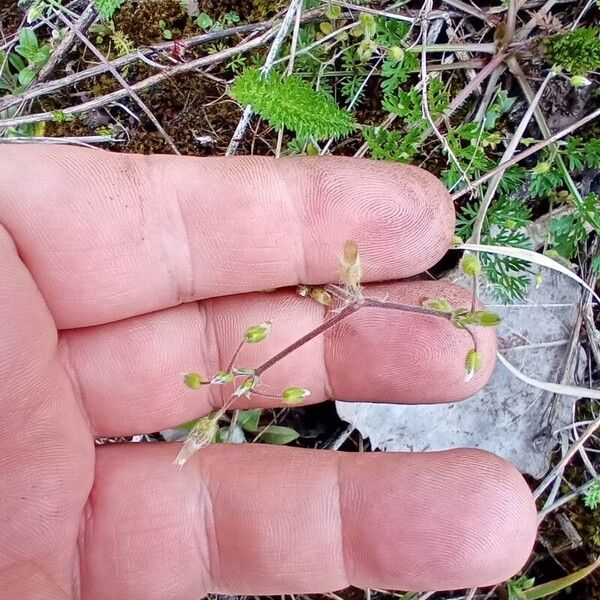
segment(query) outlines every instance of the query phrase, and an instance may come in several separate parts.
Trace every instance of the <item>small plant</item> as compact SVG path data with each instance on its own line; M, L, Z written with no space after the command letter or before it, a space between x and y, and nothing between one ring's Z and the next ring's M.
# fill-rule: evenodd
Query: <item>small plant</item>
M222 19L222 23L226 26L232 26L240 22L240 17L238 13L234 11L228 11L223 15Z
M301 137L311 137L317 139L346 135L356 127L349 113L339 108L331 96L321 91L317 91L296 76L292 76L282 79L278 74L273 72L263 77L257 69L247 69L238 76L230 90L230 95L242 104L251 105L254 111L276 128L288 128Z
M168 28L164 20L160 19L162 20L159 20L158 25L162 33L163 38L166 40L172 40L173 38L173 34L172 30Z
M337 304L323 323L257 367L237 366L237 360L245 345L261 343L267 339L272 326L270 321L249 327L245 332L227 367L208 377L192 372L183 375L183 382L190 389L199 390L206 386L231 386L230 396L221 409L206 417L200 418L192 428L186 441L175 461L176 465L183 466L195 452L215 440L219 422L228 410L233 408L238 398L254 395L267 397L279 401L282 407L300 405L310 394L310 389L298 386L287 387L278 396L261 391L261 378L265 372L294 351L351 315L366 308L380 308L430 316L448 321L469 335L471 346L465 357L465 381L470 381L481 368L483 359L471 328L476 326L495 327L500 323L500 317L494 313L477 309L474 297L471 310L452 306L445 298L426 299L421 306L407 305L366 297L361 286L362 267L356 242L348 241L344 247L341 261L342 269L342 286L333 285L322 288L312 288L308 286L299 286L298 293L303 296L310 296L326 306L333 304L333 299L337 299ZM475 255L466 254L461 261L462 271L474 280L482 269L479 260ZM262 436L267 442L269 437L266 431ZM275 430L285 438L285 432Z
M212 18L207 13L203 12L197 16L195 20L195 24L201 29L207 31L211 29L214 23Z
M584 493L584 505L591 510L595 510L600 504L600 478L594 482L594 484Z
M594 193L590 193L581 204L574 202L571 196L566 195L565 201L573 207L573 212L557 218L553 218L550 223L550 240L552 244L552 249L560 256L568 260L575 257L579 249L580 244L586 240L589 235L588 228L600 235L600 198Z
M8 63L0 77L0 90L5 90L14 93L18 93L31 84L39 71L51 56L51 44L41 44L38 40L35 31L31 28L24 27L19 31L19 42L12 53L7 57L0 52L0 64Z
M586 75L591 72L600 69L600 27L580 27L569 33L553 35L545 41L547 59L554 65L573 75Z
M531 243L524 227L530 224L531 211L523 202L502 197L493 203L487 213L482 232L482 244L499 245L521 248L531 248ZM529 287L531 277L527 272L527 263L519 259L489 254L483 254L481 258L483 274L491 285L494 296L499 300L506 303L524 298ZM466 204L458 215L456 232L458 236L464 239L468 239L472 232L473 226L479 212L480 202Z
M125 0L93 0L93 3L100 16L103 20L108 20L112 18L117 9L121 7Z
M576 583L584 579L597 569L600 564L600 558L592 563L570 574L552 581L533 586L536 580L524 576L510 580L506 584L509 600L541 600L555 595L562 590L567 590Z

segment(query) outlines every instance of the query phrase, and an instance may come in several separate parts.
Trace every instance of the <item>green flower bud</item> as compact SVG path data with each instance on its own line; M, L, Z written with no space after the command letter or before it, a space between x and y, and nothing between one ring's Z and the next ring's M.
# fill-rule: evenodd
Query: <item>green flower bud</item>
M316 145L312 143L308 143L306 149L306 154L309 156L318 156L319 154L319 150Z
M183 381L186 386L191 389L199 389L203 384L207 382L202 376L196 373L191 372L183 375Z
M437 298L435 299L428 299L423 301L422 305L427 308L440 312L449 313L453 311L453 308L448 301L442 298Z
M368 39L364 39L359 45L357 51L358 56L361 61L366 62L371 58L377 46L374 42Z
M398 62L402 61L404 57L404 50L398 46L394 46L390 48L389 47L388 53L389 57L394 60Z
M549 171L551 167L550 163L545 161L541 161L543 162L540 162L533 168L532 173L535 175L543 174Z
M463 272L467 275L471 277L475 277L480 273L481 269L481 264L479 258L474 254L469 253L463 256L460 262L460 267Z
M285 389L282 393L282 397L283 403L290 406L297 405L303 402L303 400L311 394L310 390L305 388L295 387L290 387Z
M244 341L247 343L258 343L264 340L270 331L271 323L270 321L257 325L253 326L247 329L244 335Z
M249 377L243 381L233 393L233 395L238 397L245 396L249 396L252 391L258 383L258 378L254 377Z
M362 26L358 25L356 27L352 28L351 33L352 36L358 38L363 36L364 34L364 30Z
M359 23L363 28L366 36L370 36L374 33L376 28L376 24L374 16L368 13L364 12L359 15Z
M211 384L218 385L223 385L231 383L234 381L234 377L233 373L229 372L222 371L218 371L211 379Z
M586 77L582 75L572 75L569 81L571 85L576 88L582 88L591 85L591 80Z
M480 352L472 348L467 354L465 362L465 382L472 380L476 372L479 371L482 365L482 356Z
M333 28L331 24L331 23L325 21L320 23L319 28L322 33L326 35L328 35L333 32Z
M536 289L540 287L542 285L543 281L543 275L541 272L537 272L535 276L535 287Z
M232 369L232 372L234 376L252 376L255 374L255 370L253 368L247 367L236 367Z

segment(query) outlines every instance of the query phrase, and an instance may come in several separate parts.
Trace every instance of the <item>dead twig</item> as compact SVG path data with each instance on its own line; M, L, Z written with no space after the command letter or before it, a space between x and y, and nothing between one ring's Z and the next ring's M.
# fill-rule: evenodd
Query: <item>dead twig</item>
M480 184L501 173L511 166L517 164L526 158L537 153L542 149L558 141L585 125L595 120L600 117L600 108L599 108L567 127L548 138L540 141L518 154L506 162L502 162L496 167L472 182L471 186L457 192L450 197L455 200L474 191Z
M203 57L198 58L188 62L174 65L152 76L130 85L130 90L137 92L156 86L170 77L183 73L189 72L199 68L217 64L229 59L234 56L248 52L253 49L262 45L276 34L278 27L274 27L260 36L231 48ZM128 96L129 92L125 89L121 89L75 106L67 107L61 111L66 115L78 115L99 108ZM0 128L15 126L30 123L52 120L55 115L51 112L41 112L19 117L0 119Z
M119 69L151 55L172 50L174 42L170 41L138 49L130 54L118 58L43 84L39 84L27 90L15 97L9 97L0 103L0 113L11 107L26 101L54 93L63 88L110 71L111 66ZM274 27L273 22L264 22L235 27L219 31L202 34L188 38L184 42L186 48L191 48L237 35L242 35L267 31ZM170 67L161 65L157 68L167 69Z
M72 25L69 32L56 49L51 55L49 60L41 69L37 77L38 83L45 81L68 53L69 53L78 40L77 32L85 34L89 28L95 21L99 17L93 4L89 4L80 17L77 22Z
M131 87L127 81L122 77L115 67L109 65L110 72L146 115L171 148L177 155L181 154L170 135L164 129L156 117L139 96ZM82 32L76 29L74 25L63 15L56 11L56 16L69 27L87 48L103 63L108 63L107 59L89 40Z

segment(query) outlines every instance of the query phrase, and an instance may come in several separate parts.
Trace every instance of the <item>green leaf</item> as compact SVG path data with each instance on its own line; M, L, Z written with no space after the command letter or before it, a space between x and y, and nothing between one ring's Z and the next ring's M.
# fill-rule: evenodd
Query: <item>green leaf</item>
M520 592L521 595L516 597L523 600L539 600L555 594L563 590L584 579L596 569L600 564L600 557L595 562L564 577L542 584L536 586Z
M213 24L213 19L206 13L204 12L199 14L195 21L197 26L202 29L207 30L211 28Z
M110 20L118 8L123 4L125 0L93 0L93 3L100 16L104 20Z
M19 54L13 53L9 55L9 61L12 67L14 67L17 72L19 72L27 67L27 66Z
M238 423L243 430L253 433L255 433L258 431L258 426L261 414L261 409L254 409L250 410L243 410L239 411L238 416Z
M167 40L171 40L173 39L173 35L171 30L167 29L164 29L163 32L163 38Z
M313 137L317 139L342 136L351 132L356 127L349 113L340 109L329 94L314 89L295 75L281 79L277 73L272 72L263 78L257 69L247 69L236 78L229 92L240 104L252 105L252 110L268 121L270 125L278 129L287 128L293 131L300 137Z
M500 316L495 313L487 311L476 311L471 314L472 323L478 325L489 327L493 327L498 325L502 320Z
M29 68L25 68L19 72L18 76L18 80L21 86L27 87L35 78L36 73L33 69Z
M272 425L263 430L260 437L268 444L285 445L295 440L300 437L298 432L290 428L282 426Z
M28 58L36 52L38 48L38 41L34 30L30 28L21 28L19 35L19 44L16 49L19 53Z

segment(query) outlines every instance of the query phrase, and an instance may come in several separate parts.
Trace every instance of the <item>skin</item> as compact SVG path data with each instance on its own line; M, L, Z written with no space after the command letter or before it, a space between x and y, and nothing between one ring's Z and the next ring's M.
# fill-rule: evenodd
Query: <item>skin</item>
M495 584L513 575L527 560L535 537L535 508L527 484L511 465L488 453L468 449L426 454L351 454L254 445L217 445L202 450L181 471L172 466L179 444L93 445L96 437L140 433L169 427L206 413L224 400L218 391L185 389L179 375L191 369L209 375L225 365L246 327L270 318L274 326L268 340L244 349L239 364L257 365L323 321L324 307L287 289L261 294L260 290L335 280L344 239L357 240L364 267L367 294L418 304L424 297L444 297L468 307L468 293L442 282L397 282L429 268L447 251L454 224L453 206L441 183L423 171L400 165L342 159L209 159L129 156L66 147L2 146L0 150L0 583L3 597L42 600L99 599L194 600L207 593L268 594L327 591L351 585L413 590L446 589ZM464 361L469 336L438 319L367 308L280 362L263 376L264 386L276 392L290 384L310 387L314 403L329 398L417 403L460 400L482 388L494 366L495 338L492 330L476 331L486 367L469 383L464 383ZM266 406L274 400L252 398L242 405Z

